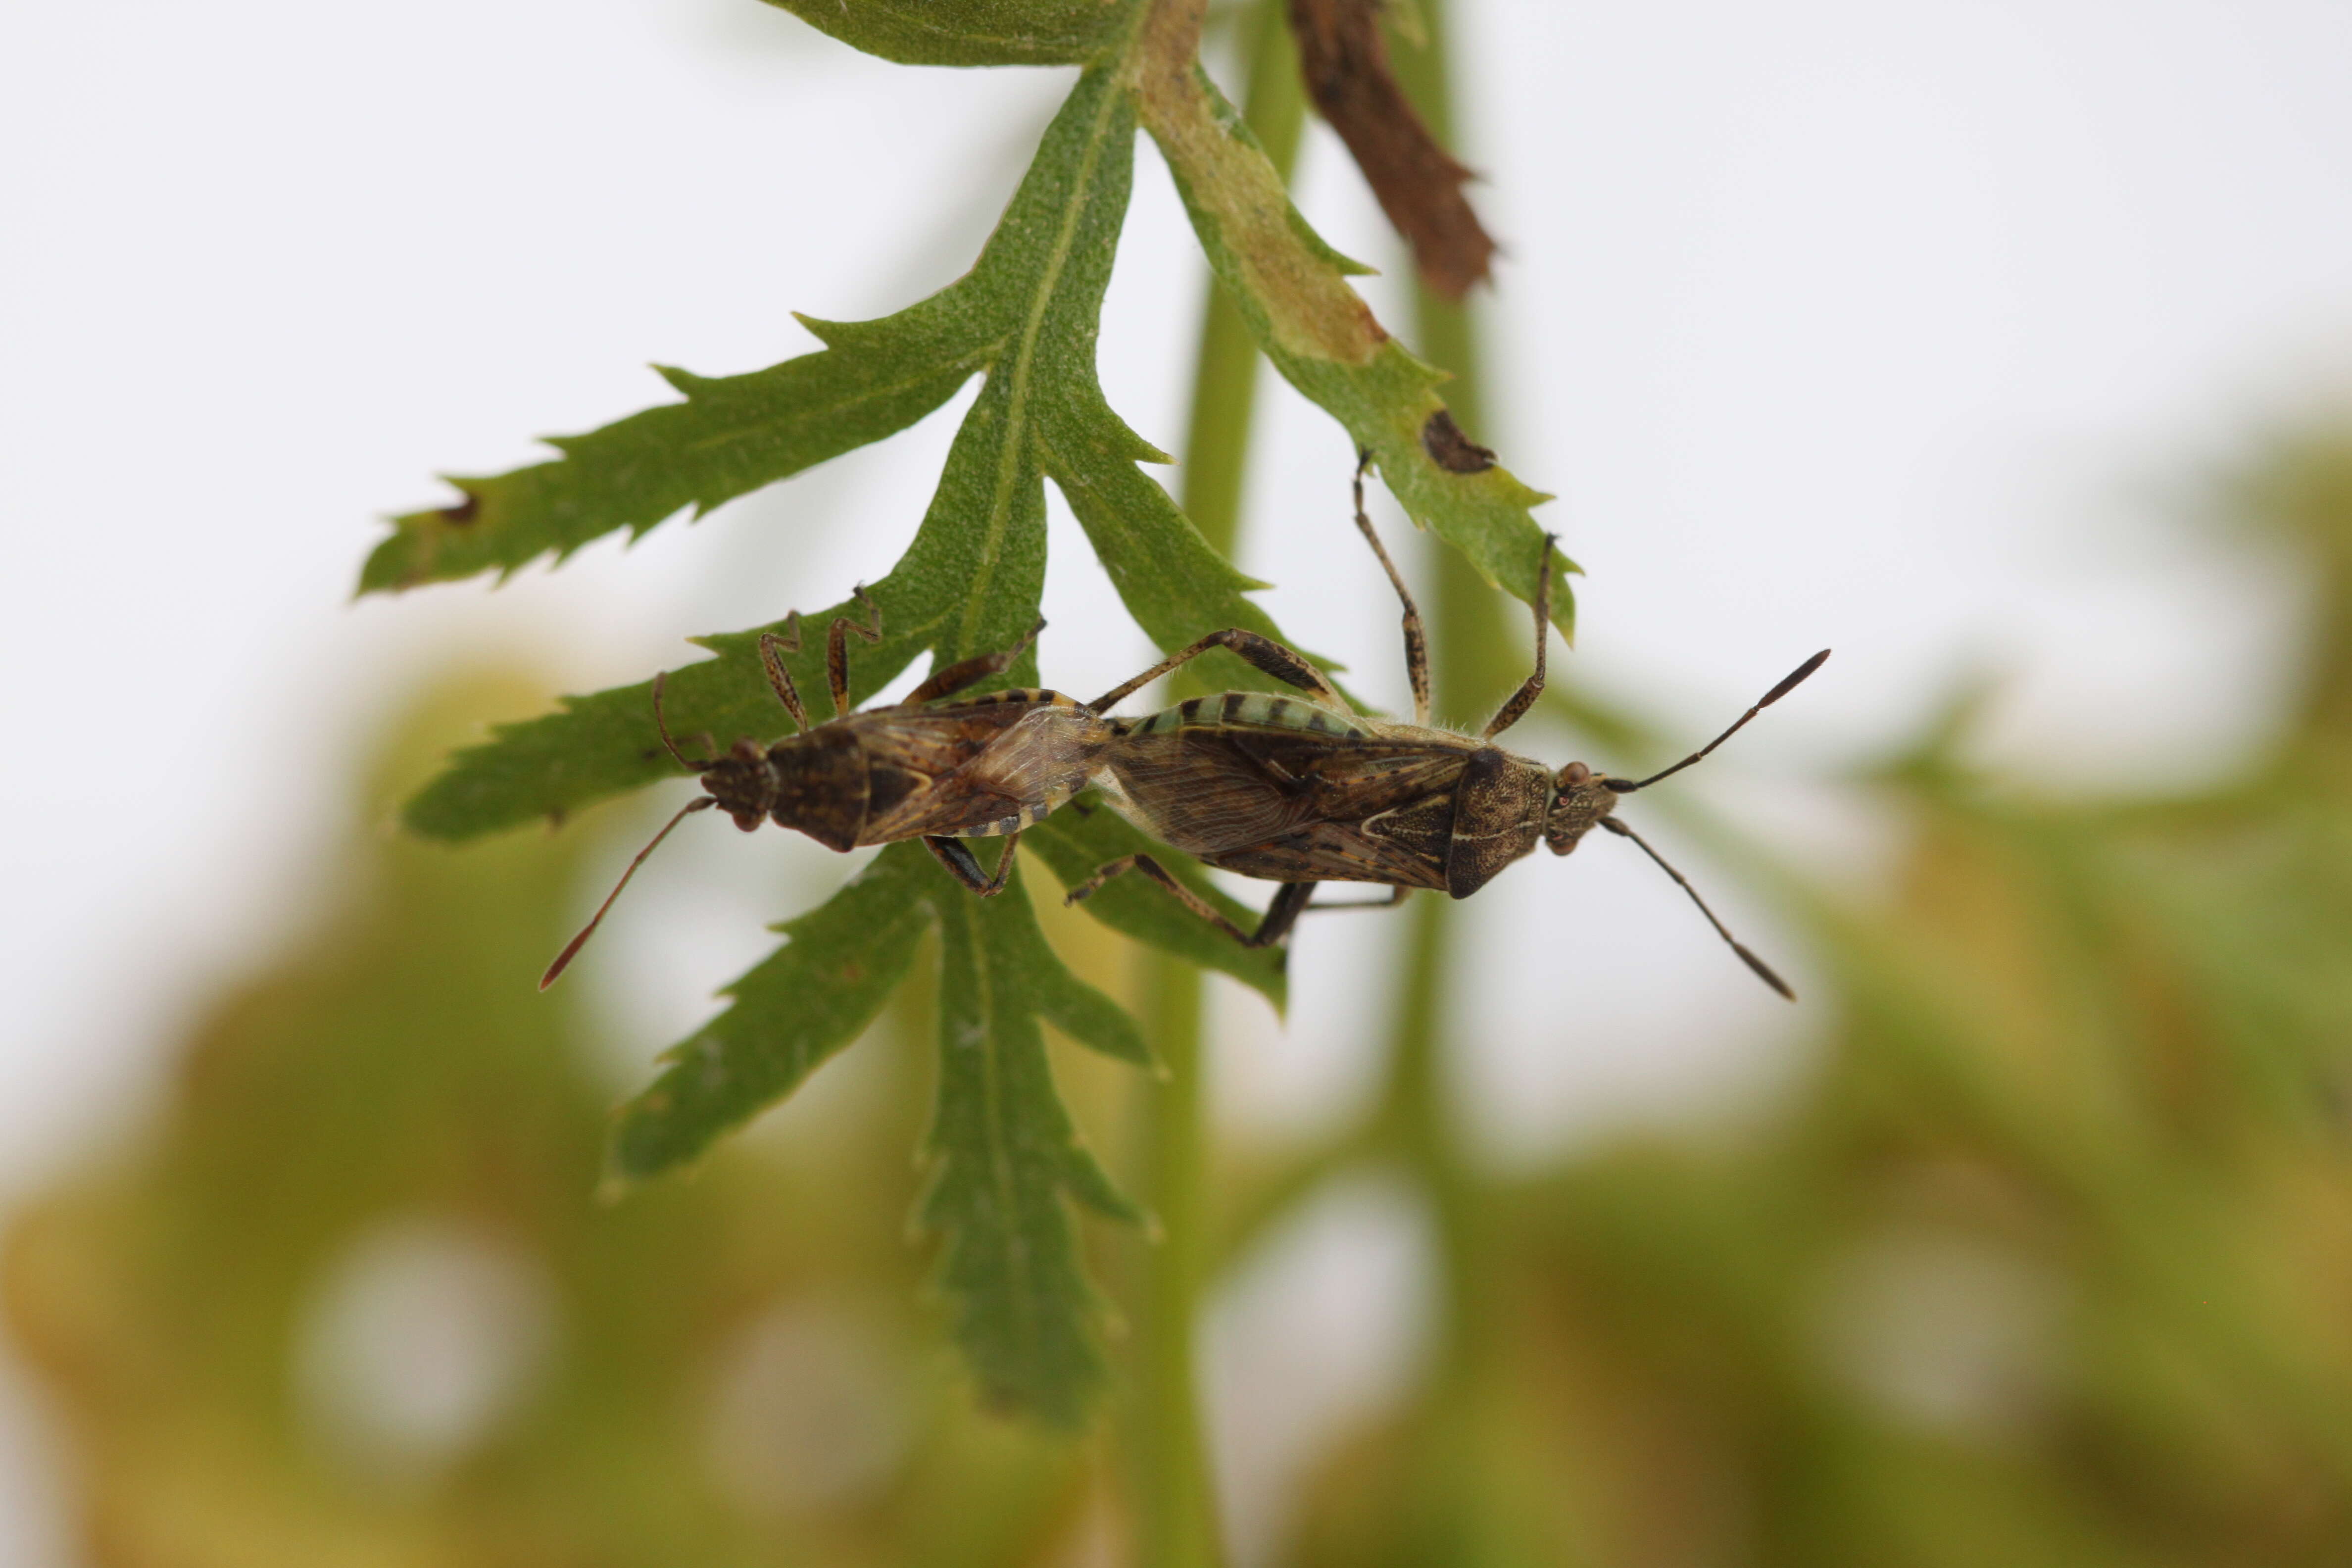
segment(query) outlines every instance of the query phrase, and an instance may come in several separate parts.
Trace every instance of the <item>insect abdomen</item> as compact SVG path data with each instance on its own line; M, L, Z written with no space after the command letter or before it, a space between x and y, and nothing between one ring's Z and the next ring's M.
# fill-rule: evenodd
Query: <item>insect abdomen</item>
M1172 708L1120 724L1121 732L1135 735L1164 734L1190 726L1246 726L1270 728L1360 739L1365 732L1347 718L1313 703L1276 694L1234 691L1213 697L1191 699Z

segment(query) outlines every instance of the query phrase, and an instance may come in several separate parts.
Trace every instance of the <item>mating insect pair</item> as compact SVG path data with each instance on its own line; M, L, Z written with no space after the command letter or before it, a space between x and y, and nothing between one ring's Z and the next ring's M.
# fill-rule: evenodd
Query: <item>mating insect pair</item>
M684 806L636 857L595 916L551 966L541 985L551 984L591 935L636 869L687 814L718 805L747 832L772 819L839 850L919 837L956 878L981 897L1003 890L1019 833L1096 783L1114 809L1163 842L1208 864L1283 884L1255 930L1244 931L1144 853L1112 861L1067 895L1074 903L1129 870L1148 875L1197 914L1251 948L1278 944L1307 909L1314 893L1324 880L1388 884L1394 902L1417 887L1465 898L1540 843L1564 856L1595 826L1633 840L1690 896L1717 931L1765 983L1793 1000L1787 984L1729 932L1683 876L1612 814L1619 799L1695 764L1822 665L1827 649L1806 661L1706 746L1647 779L1613 779L1576 762L1558 772L1490 743L1531 707L1545 684L1552 540L1546 538L1538 589L1534 671L1476 738L1431 727L1425 642L1416 605L1364 511L1364 458L1354 479L1355 520L1399 594L1416 713L1412 725L1360 718L1302 657L1240 627L1214 633L1087 704L1037 688L947 700L1011 664L1029 641L937 671L898 705L849 711L846 637L880 640L879 611L860 589L868 624L836 618L828 630L827 668L835 717L813 727L778 651L798 651L799 617L760 641L766 675L799 732L768 746L742 738L724 756L686 757L662 723L660 679L653 690L657 729L675 760L701 775L706 795ZM1103 712L1153 679L1220 646L1316 700L1241 692L1195 700L1140 720L1115 720ZM993 876L983 872L961 838L997 836L1009 839Z
M722 755L709 734L698 735L706 755L688 757L667 731L662 705L666 674L654 681L652 708L662 743L681 766L698 774L705 793L680 809L634 858L597 912L551 964L540 984L543 990L562 975L646 858L687 816L717 806L747 833L771 819L838 851L919 838L958 880L981 897L993 896L1005 887L1019 834L1084 789L1116 730L1099 711L1210 648L1225 647L1276 678L1302 686L1321 680L1309 664L1286 647L1243 628L1215 632L1088 704L1044 689L1013 689L958 700L954 695L1008 668L1034 637L1043 621L1012 647L938 669L899 703L857 711L849 709L848 637L880 641L880 609L860 586L866 623L837 616L827 628L826 666L834 718L814 725L781 654L800 650L800 619L791 615L782 634L762 633L759 645L764 672L797 731L771 744L741 737ZM990 836L1008 840L993 874L984 871L963 839Z

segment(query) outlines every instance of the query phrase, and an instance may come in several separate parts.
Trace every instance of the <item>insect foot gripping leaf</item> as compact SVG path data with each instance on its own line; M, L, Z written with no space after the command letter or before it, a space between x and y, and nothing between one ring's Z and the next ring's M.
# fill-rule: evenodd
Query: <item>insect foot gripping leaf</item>
M1083 1275L1067 1198L1123 1222L1139 1217L1079 1143L1054 1089L1040 1020L1091 1048L1140 1067L1150 1061L1138 1028L1112 1001L1069 973L1047 946L1016 877L1005 898L974 900L911 843L890 847L829 904L784 926L788 944L726 989L731 1006L667 1054L661 1077L619 1112L611 1139L607 1172L615 1190L692 1162L725 1133L782 1099L870 1025L910 963L924 929L936 921L941 940L940 1067L935 1119L925 1146L931 1178L919 1219L940 1241L938 1279L969 1362L991 1401L1064 1426L1077 1422L1101 1373L1100 1305Z

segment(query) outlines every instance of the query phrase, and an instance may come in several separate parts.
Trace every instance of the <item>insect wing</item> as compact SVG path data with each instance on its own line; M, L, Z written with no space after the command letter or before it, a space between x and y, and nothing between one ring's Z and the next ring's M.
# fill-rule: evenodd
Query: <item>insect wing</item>
M1084 785L1090 752L1105 726L1069 700L1050 691L1017 690L917 709L882 710L857 719L866 747L872 803L861 841L874 845L924 836L961 837L1007 832L1041 817Z
M1017 803L1022 821L997 830L1008 832L1045 817L1087 786L1094 763L1112 733L1108 723L1090 710L1072 703L1035 707L944 783L950 788Z
M1350 880L1444 888L1445 842L1452 822L1454 793L1475 745L1453 735L1405 727L1350 726L1344 734L1297 724L1224 721L1170 727L1150 720L1113 742L1106 753L1120 811L1146 831L1216 866L1278 880Z
M1343 746L1286 747L1273 759L1282 765L1297 769L1311 791L1313 819L1354 825L1433 797L1450 803L1472 752L1459 744L1432 744L1416 740L1376 736Z
M1353 881L1439 889L1446 886L1442 844L1433 850L1420 834L1412 842L1384 838L1363 825L1325 821L1315 823L1282 837L1198 857L1208 864L1252 877L1288 882Z
M1128 735L1116 742L1106 755L1112 803L1141 830L1181 850L1198 855L1279 836L1311 819L1311 803L1297 777L1268 768L1262 760L1234 742L1234 733L1211 726Z

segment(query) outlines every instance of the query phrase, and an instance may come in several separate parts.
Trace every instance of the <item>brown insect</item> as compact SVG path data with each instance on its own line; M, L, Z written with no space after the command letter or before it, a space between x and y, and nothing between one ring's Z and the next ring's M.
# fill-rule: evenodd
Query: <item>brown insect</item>
M721 755L708 734L698 736L706 756L685 755L667 729L662 709L666 673L655 679L652 699L657 731L674 760L699 776L705 794L682 807L634 858L597 912L552 963L540 983L542 991L562 974L645 861L686 816L717 806L747 833L772 820L838 851L919 837L955 879L979 896L993 896L1006 886L1019 834L1084 789L1095 761L1114 731L1098 711L1211 647L1224 647L1287 682L1323 689L1320 676L1299 655L1257 634L1235 627L1213 634L1087 705L1048 689L1014 689L954 700L946 700L1010 666L1034 639L1043 621L1009 650L971 658L934 672L901 702L853 712L849 706L847 637L880 641L880 611L861 585L856 595L869 613L866 624L837 616L827 629L826 668L835 717L814 725L781 654L800 650L800 619L792 614L783 634L763 633L759 643L764 672L798 732L767 745L745 736ZM1008 840L993 874L985 871L963 839L991 837Z
M1141 720L1112 722L1114 738L1102 749L1095 777L1112 805L1150 835L1209 865L1282 883L1256 930L1245 932L1143 854L1111 861L1067 895L1074 903L1128 870L1148 875L1200 915L1251 948L1280 943L1306 909L1363 905L1312 905L1314 888L1325 880L1389 884L1395 903L1415 888L1466 898L1539 844L1564 857L1595 826L1632 840L1684 889L1721 937L1771 988L1793 1001L1790 987L1725 927L1685 879L1613 814L1619 800L1695 764L1816 670L1830 655L1826 649L1806 660L1711 742L1672 766L1643 779L1614 779L1577 762L1553 770L1492 743L1531 707L1545 685L1552 539L1546 538L1537 600L1534 671L1475 737L1431 727L1426 644L1417 606L1363 510L1365 458L1355 478L1356 521L1400 595L1415 713L1413 724L1359 717L1318 678L1315 702L1243 692L1194 700Z

